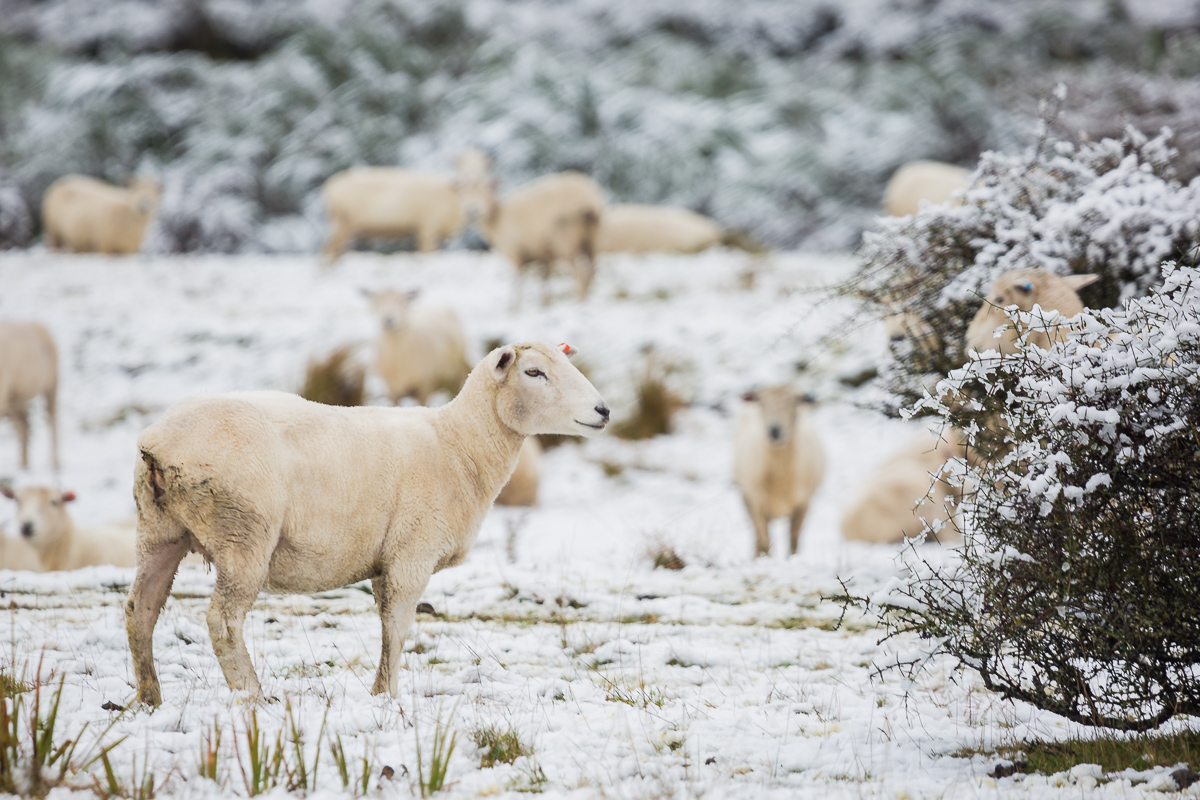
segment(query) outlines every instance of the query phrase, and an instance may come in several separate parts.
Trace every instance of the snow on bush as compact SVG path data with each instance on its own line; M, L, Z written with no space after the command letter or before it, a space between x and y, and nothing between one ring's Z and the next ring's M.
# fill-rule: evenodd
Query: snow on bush
M892 613L885 619L889 635L912 631L981 676L987 688L1086 724L1136 730L1158 726L1175 714L1200 714L1200 576L1194 566L1200 538L1200 269L1164 264L1162 284L1147 297L1082 317L1076 335L1047 352L1033 346L1018 355L973 357L941 383L925 405L965 432L971 447L1000 436L1005 446L991 460L973 459L959 479L976 490L968 503L962 557L949 567L933 568L914 547L905 555L910 577L871 601Z
M906 312L922 319L932 332L915 347L912 341L898 342L884 377L890 390L906 405L920 398L932 380L965 362L963 335L994 279L1009 269L1041 268L1057 274L1096 273L1100 280L1079 292L1087 308L1106 307L1144 294L1159 281L1159 265L1164 259L1192 257L1200 229L1200 179L1184 186L1174 177L1169 129L1152 138L1129 128L1123 138L1077 144L1053 138L1043 130L1036 144L1020 155L984 153L961 206L930 206L913 216L881 220L881 230L866 234L860 253L862 263L852 289L887 312Z
M27 204L16 186L10 183L0 180L0 249L24 247L30 243L33 233L32 219Z

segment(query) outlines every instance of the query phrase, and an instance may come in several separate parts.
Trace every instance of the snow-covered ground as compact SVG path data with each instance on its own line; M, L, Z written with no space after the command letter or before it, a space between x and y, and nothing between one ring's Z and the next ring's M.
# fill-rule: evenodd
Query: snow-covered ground
M75 519L84 524L130 515L135 436L168 405L195 392L258 388L297 389L307 360L345 342L362 342L365 360L375 328L359 289L420 286L426 298L458 308L479 357L485 340L538 338L576 345L580 363L620 418L629 408L649 347L676 390L690 401L674 434L635 444L606 436L547 452L538 508L493 510L465 564L435 575L424 598L437 613L420 615L407 641L400 700L369 695L380 638L372 598L355 587L309 596L263 596L247 618L246 637L266 694L280 701L257 708L258 725L274 740L292 711L305 739L310 767L321 735L319 794L344 793L327 745L338 735L351 759L370 758L371 790L405 797L416 790L418 740L427 765L438 722L458 733L445 796L464 797L528 790L583 797L826 797L1125 796L1151 791L1157 775L1122 775L1097 787L1090 772L991 780L986 759L953 756L957 751L1073 732L1060 718L999 700L940 661L911 684L894 675L875 680L872 663L913 642L879 643L874 621L852 612L838 629L839 606L824 599L848 579L857 593L872 593L897 573L896 548L846 543L839 534L840 513L863 477L915 432L862 407L838 380L872 364L885 344L878 325L855 325L833 337L852 305L819 289L847 277L854 262L846 255L781 254L759 261L738 253L603 260L593 300L579 305L565 276L552 283L558 302L542 308L530 284L522 313L511 312L511 270L498 256L474 253L352 255L330 270L311 257L73 258L37 251L0 255L0 318L38 318L54 331L61 353L62 487L76 490ZM111 721L115 775L129 785L148 762L163 794L203 798L242 793L250 703L228 690L209 644L205 614L213 577L200 567L184 567L155 633L165 703L160 709L128 708L134 693L121 604L133 570L102 568L46 575L0 572L0 589L10 609L0 631L0 669L19 675L66 676L59 723L88 743ZM783 557L785 531L776 528L772 558L754 560L750 525L730 480L732 414L745 388L790 379L822 397L816 415L830 464L794 557ZM9 425L0 426L0 471L24 483L51 480L45 425L37 415L31 473L16 475L16 440ZM471 734L483 728L515 731L531 752L512 763L482 769ZM221 729L220 785L196 776L204 740ZM648 551L667 544L688 563L682 571L653 570ZM11 503L0 515L11 535Z

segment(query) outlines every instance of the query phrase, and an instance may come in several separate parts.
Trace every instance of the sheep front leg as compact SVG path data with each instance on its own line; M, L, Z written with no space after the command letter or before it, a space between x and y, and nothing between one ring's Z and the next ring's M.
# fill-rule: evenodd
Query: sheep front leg
M244 690L256 698L261 697L261 687L244 641L243 626L245 617L257 597L266 576L233 575L231 571L218 564L215 588L207 619L214 651L229 686L234 690ZM248 566L249 561L240 563L243 567Z
M416 606L432 572L428 569L422 579L411 573L403 578L397 575L384 575L371 581L382 624L382 648L372 694L388 693L393 697L398 696L399 664L405 638L415 618Z
M756 538L755 557L769 555L770 545L768 522L765 511L752 502L749 497L744 496L744 501L755 531Z
M10 415L18 437L22 469L28 469L29 463L28 453L29 449L30 427L28 411L27 407L16 406L11 409Z
M807 513L807 503L796 508L790 516L789 538L790 554L793 555L797 553L799 538L803 523Z

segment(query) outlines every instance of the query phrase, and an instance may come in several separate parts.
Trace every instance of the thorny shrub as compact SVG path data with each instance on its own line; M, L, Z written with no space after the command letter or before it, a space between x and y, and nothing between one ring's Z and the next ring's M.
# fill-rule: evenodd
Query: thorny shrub
M1163 264L1164 283L1148 297L1129 301L1123 309L1082 315L1074 337L1048 351L1031 346L1014 355L977 355L943 381L922 405L965 432L970 446L1001 430L1006 447L992 459L971 460L960 479L976 489L966 508L962 553L951 565L934 568L916 547L905 551L907 574L864 602L885 612L887 637L913 632L926 644L918 654L897 656L888 666L912 670L933 654L946 654L979 674L987 688L1081 723L1127 730L1147 730L1178 714L1200 714L1200 575L1194 567L1200 542L1200 269Z
M1057 274L1096 273L1100 279L1079 293L1088 308L1111 307L1131 298L1143 296L1159 281L1159 265L1166 259L1187 257L1196 245L1200 228L1200 179L1184 186L1175 178L1170 130L1150 138L1129 127L1123 138L1076 144L1055 138L1047 132L1058 115L1057 108L1045 110L1037 142L1022 155L983 153L961 206L928 206L916 215L883 219L880 230L867 234L860 252L861 266L848 288L882 313L905 313L921 320L912 326L920 335L897 340L880 377L892 397L889 410L894 413L920 399L932 384L965 361L963 337L988 288L1001 273L1014 269L1041 268Z

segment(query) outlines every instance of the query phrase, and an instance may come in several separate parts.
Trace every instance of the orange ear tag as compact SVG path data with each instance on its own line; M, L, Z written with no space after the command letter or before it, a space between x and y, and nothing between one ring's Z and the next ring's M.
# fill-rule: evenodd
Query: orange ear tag
M564 354L568 354L571 349L572 349L570 345L566 343L560 343L559 346Z

